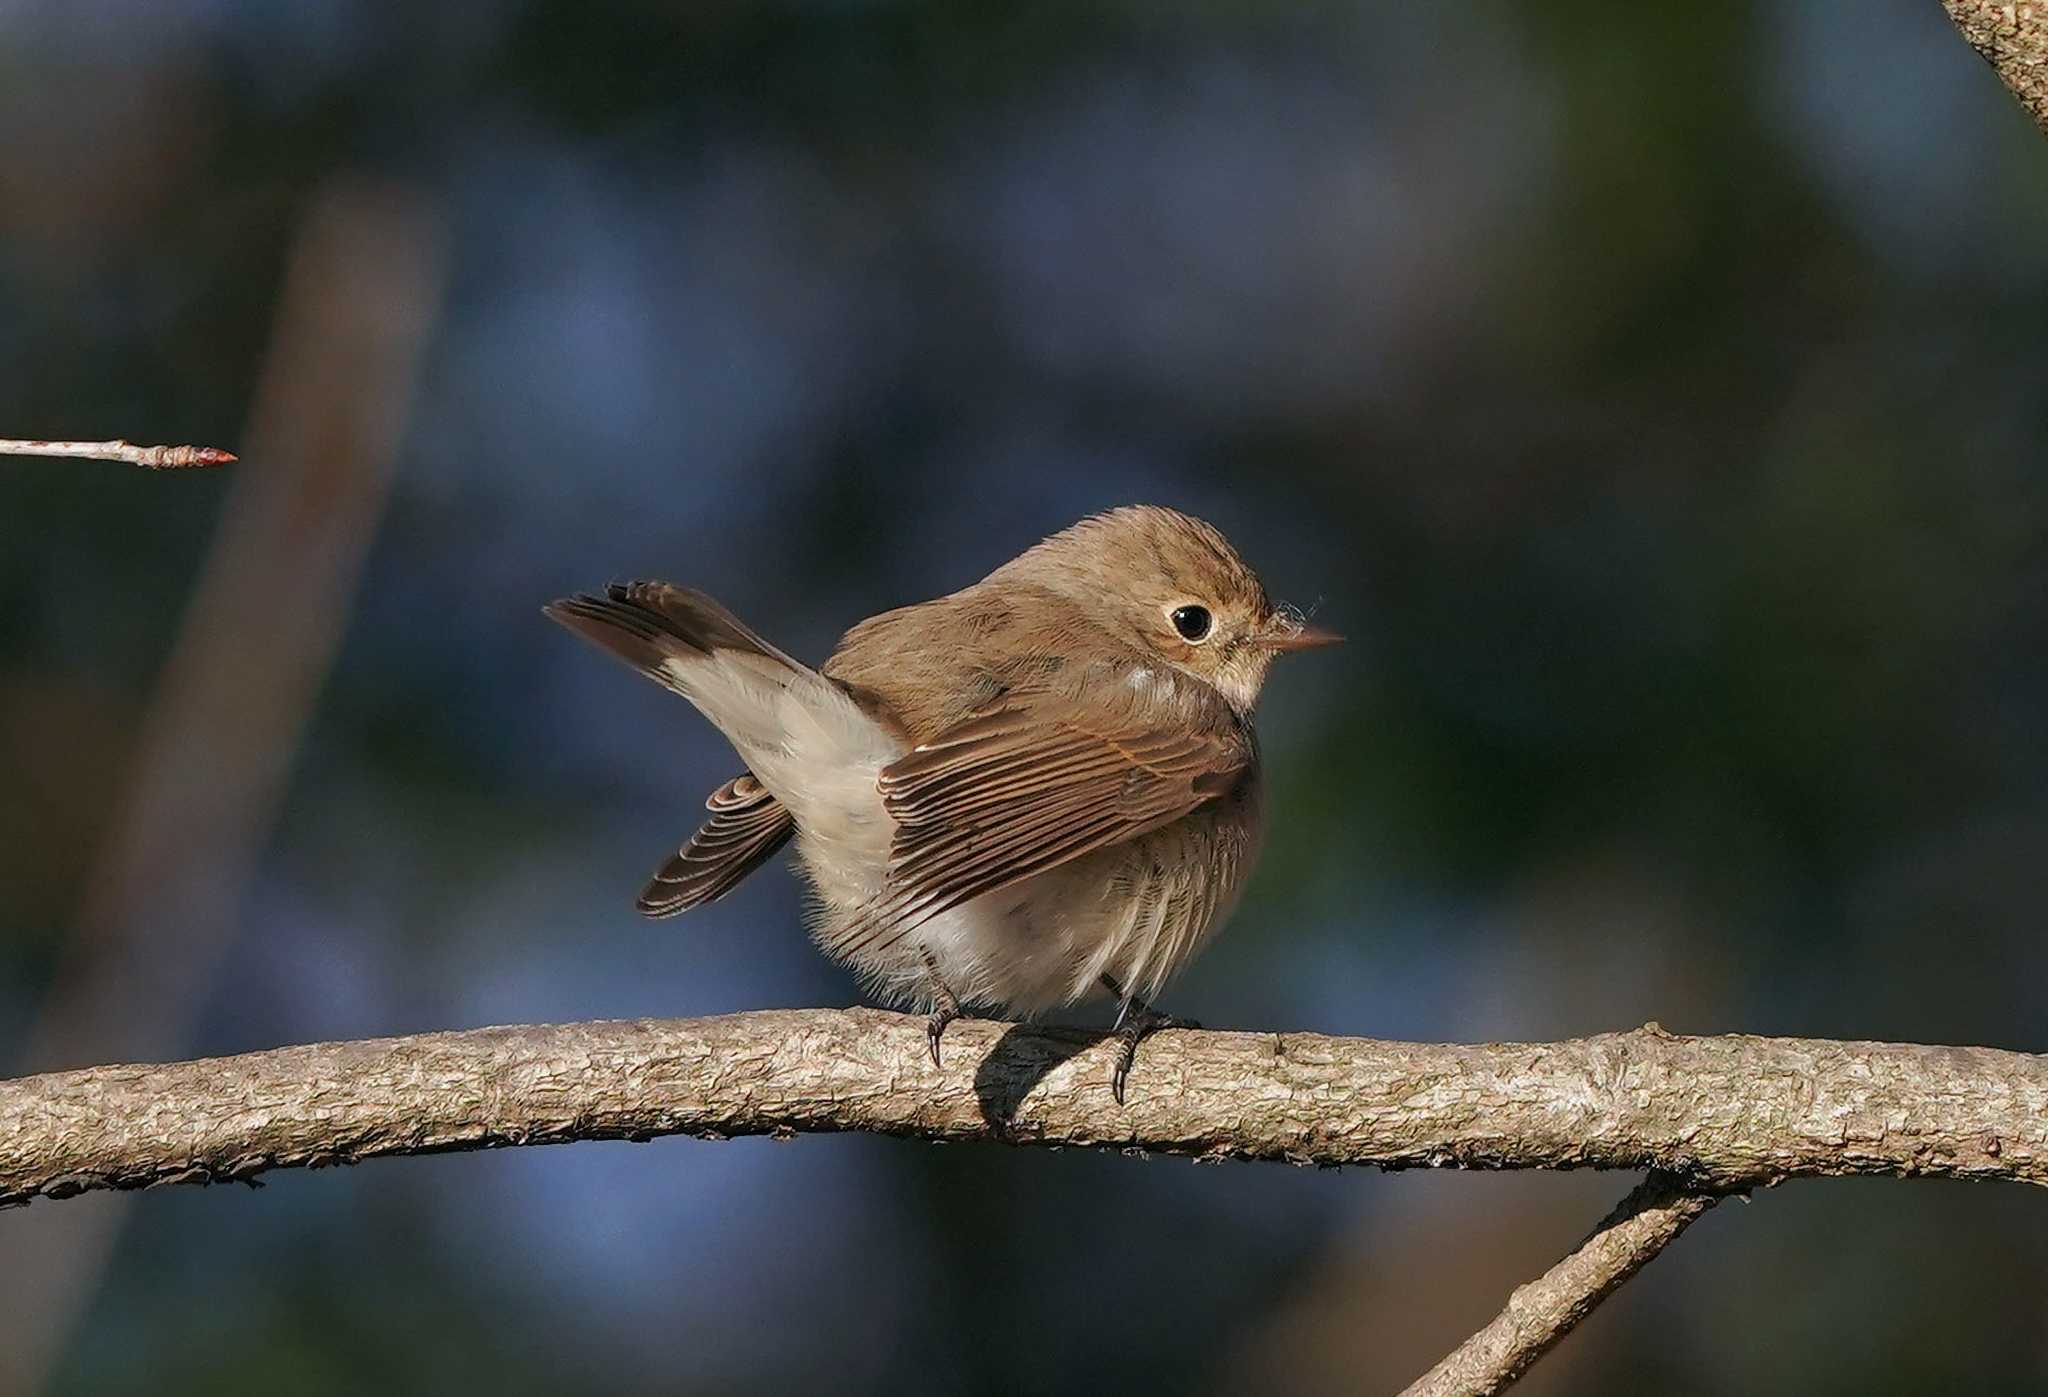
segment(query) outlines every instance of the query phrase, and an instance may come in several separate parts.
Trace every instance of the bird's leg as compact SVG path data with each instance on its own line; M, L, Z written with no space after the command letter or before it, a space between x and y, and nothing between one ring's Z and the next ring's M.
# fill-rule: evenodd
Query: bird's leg
M1139 1043L1151 1033L1163 1029L1199 1029L1202 1025L1192 1020L1179 1018L1161 1013L1134 994L1128 994L1114 977L1104 973L1100 982L1119 1002L1119 1012L1113 1031L1121 1046L1112 1080L1113 1095L1120 1105L1124 1103L1127 1080L1134 1062Z
M957 998L940 974L936 961L926 949L920 953L926 973L927 989L934 1006L927 1020L929 1051L935 1067L941 1066L940 1041L948 1025L963 1014Z

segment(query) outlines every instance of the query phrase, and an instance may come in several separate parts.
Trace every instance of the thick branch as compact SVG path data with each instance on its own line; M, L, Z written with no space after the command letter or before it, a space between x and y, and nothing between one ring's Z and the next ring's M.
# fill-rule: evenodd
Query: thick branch
M2048 0L1943 0L1947 12L1972 47L1983 57L2042 129L2048 134Z
M147 1184L245 1179L270 1169L352 1162L376 1156L687 1133L703 1136L861 1130L927 1138L1157 1151L1206 1157L1408 1167L1664 1169L1707 1191L1746 1189L1798 1175L1932 1175L2048 1183L2048 1058L1990 1049L1730 1036L1692 1039L1648 1028L1552 1044L1438 1045L1271 1033L1163 1032L1145 1043L1123 1108L1109 1094L1112 1053L1097 1034L961 1020L946 1034L944 1067L930 1063L923 1019L868 1010L801 1010L718 1017L499 1028L298 1047L162 1066L107 1066L0 1083L0 1204Z
M1576 1250L1536 1280L1515 1290L1501 1314L1409 1387L1401 1397L1490 1397L1514 1383L1524 1372L1608 1296L1656 1256L1720 1199L1718 1194L1696 1191L1674 1175L1655 1171L1614 1209Z

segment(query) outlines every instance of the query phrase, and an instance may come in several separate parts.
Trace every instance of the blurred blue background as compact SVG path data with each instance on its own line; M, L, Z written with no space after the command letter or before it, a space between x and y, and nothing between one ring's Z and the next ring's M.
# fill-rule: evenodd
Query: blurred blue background
M705 586L798 655L820 658L853 620L960 586L1084 512L1152 500L1210 517L1289 598L1355 639L1278 673L1261 716L1276 820L1265 863L1232 927L1164 1002L1212 1025L1462 1040L1567 1036L1634 1026L2045 1046L2040 904L2048 831L2048 145L1929 0L1685 7L879 3L354 5L26 0L0 7L0 433L222 444L245 458L227 471L164 476L84 461L0 463L0 1055L7 1072L471 1025L853 1003L857 986L807 947L793 878L776 870L678 923L637 920L630 901L735 760L688 707L574 644L537 610L562 592L643 574ZM272 1176L271 1186L84 1199L0 1216L0 1389L27 1393L1388 1391L1419 1373L1585 1233L1627 1179L1342 1173L820 1138L575 1146ZM2048 1381L2048 1209L2013 1188L1874 1182L1793 1185L1711 1216L1532 1375L1527 1392L2040 1390Z

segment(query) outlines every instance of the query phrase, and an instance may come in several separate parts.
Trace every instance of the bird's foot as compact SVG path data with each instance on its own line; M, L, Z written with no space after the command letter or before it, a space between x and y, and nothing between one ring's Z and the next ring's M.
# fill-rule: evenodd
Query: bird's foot
M1201 1029L1199 1022L1162 1013L1134 995L1127 995L1115 979L1105 974L1102 982L1120 1002L1119 1014L1113 1032L1119 1044L1119 1052L1112 1079L1113 1095L1120 1106L1125 1103L1128 1078L1134 1064L1139 1044L1149 1035L1163 1029Z
M928 990L934 1006L927 1019L927 1035L930 1055L935 1067L942 1066L940 1044L946 1028L955 1020L962 1016L962 1010L957 998L938 973L937 965L928 952L923 957L928 983Z

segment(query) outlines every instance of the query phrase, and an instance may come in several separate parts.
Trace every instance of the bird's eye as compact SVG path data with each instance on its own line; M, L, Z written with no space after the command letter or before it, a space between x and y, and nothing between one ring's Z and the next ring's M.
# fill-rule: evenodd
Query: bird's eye
M1213 619L1209 609L1199 605L1184 605L1176 608L1170 613L1170 620L1177 633L1189 643L1199 643L1207 639L1213 627Z

